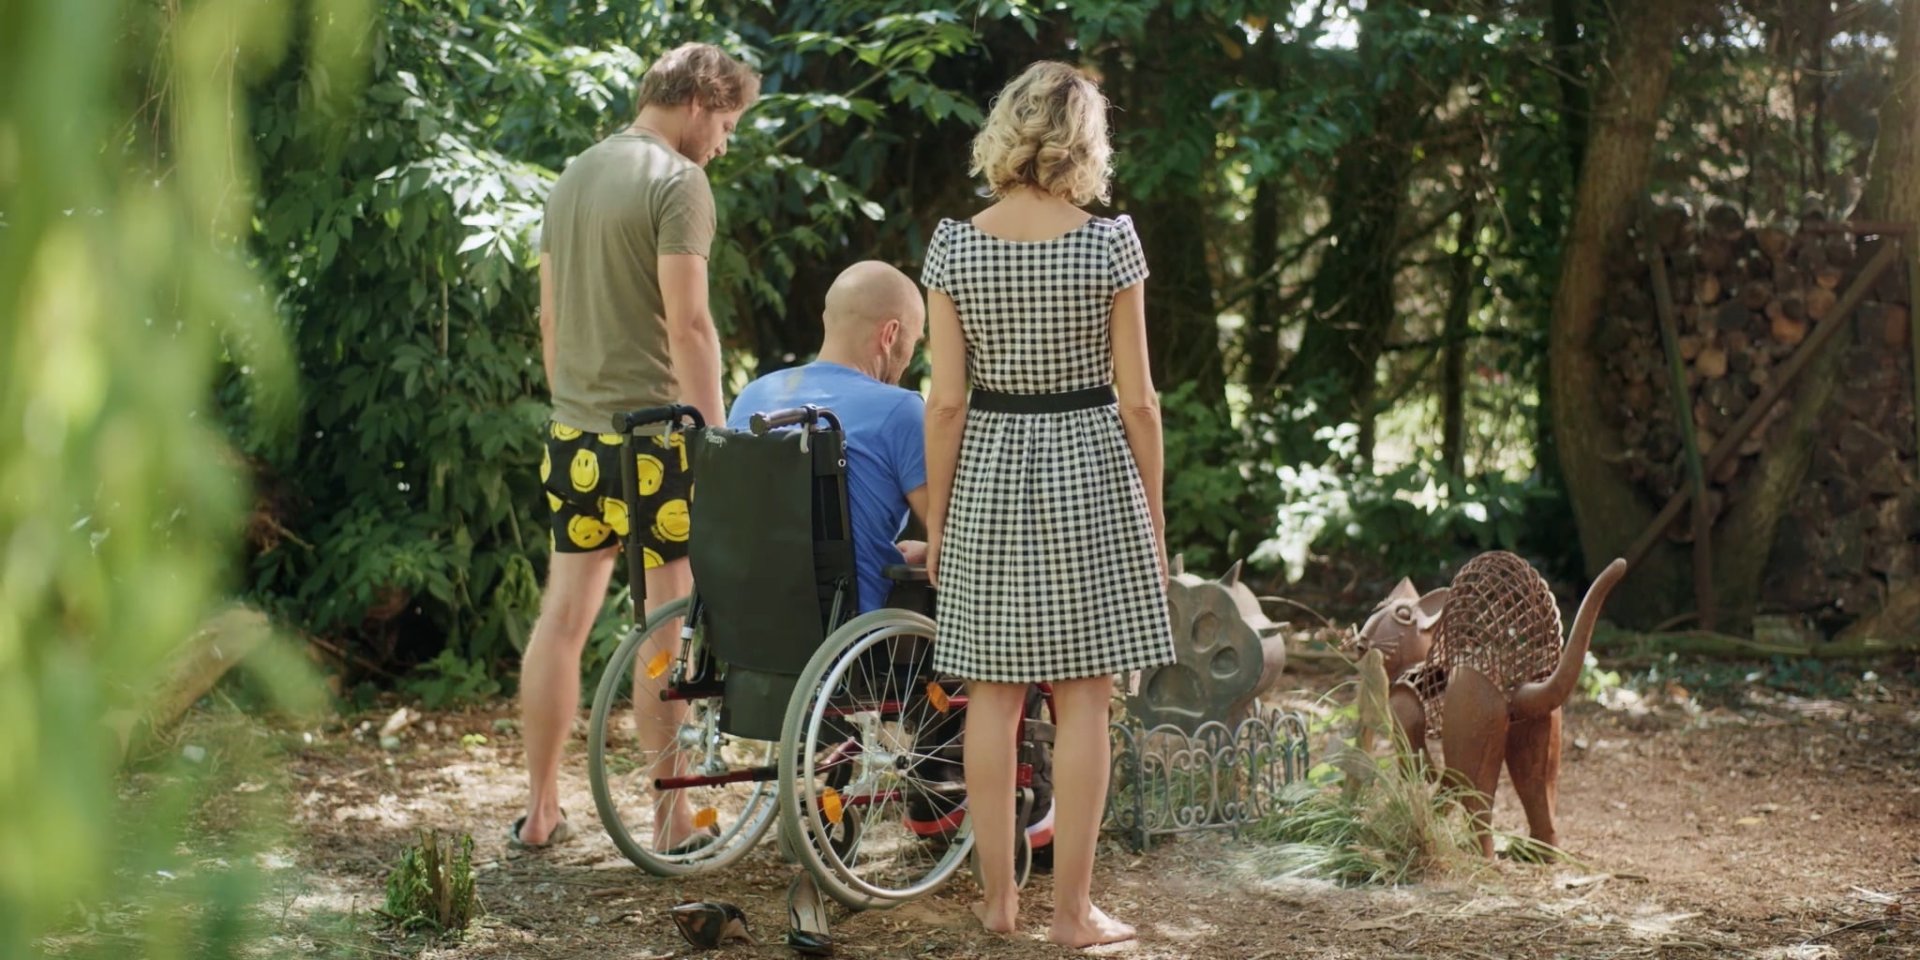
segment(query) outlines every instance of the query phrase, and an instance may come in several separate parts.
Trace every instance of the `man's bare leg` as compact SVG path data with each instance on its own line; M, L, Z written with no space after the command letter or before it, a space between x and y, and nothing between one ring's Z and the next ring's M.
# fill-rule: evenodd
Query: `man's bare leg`
M587 553L553 553L550 559L548 578L539 614L523 657L520 685L523 747L528 771L529 790L525 820L519 832L522 843L544 844L561 819L557 790L557 771L579 707L579 678L582 652L593 625L603 607L617 552L611 548Z
M679 653L679 634L683 620L676 618L664 624L643 642L635 659L634 702L637 741L644 752L660 757L651 773L655 777L682 775L687 772L682 758L663 756L685 715L687 706L681 701L664 702L658 697L668 678L666 673L657 678L649 677L649 665L664 651L670 663ZM653 812L653 849L666 850L689 840L696 832L684 790L658 797ZM692 580L689 561L683 558L646 570L645 614L650 616L655 609L691 594Z

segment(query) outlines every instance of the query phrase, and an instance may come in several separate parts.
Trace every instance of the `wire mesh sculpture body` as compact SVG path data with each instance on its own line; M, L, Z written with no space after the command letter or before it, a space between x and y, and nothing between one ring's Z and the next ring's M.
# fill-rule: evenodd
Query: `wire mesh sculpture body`
M1424 661L1413 662L1404 654L1387 657L1394 682L1388 703L1409 744L1432 765L1425 746L1430 734L1440 738L1449 778L1473 789L1462 803L1474 820L1483 855L1493 855L1488 815L1503 763L1527 814L1532 839L1551 845L1558 843L1554 815L1561 744L1562 710L1579 677L1597 617L1606 597L1626 571L1625 561L1616 559L1596 579L1577 613L1571 634L1562 643L1559 610L1543 579L1523 559L1501 550L1476 556L1461 569L1448 590L1434 592L1416 602L1440 606ZM1362 652L1393 633L1393 613L1413 589L1405 580L1356 638Z

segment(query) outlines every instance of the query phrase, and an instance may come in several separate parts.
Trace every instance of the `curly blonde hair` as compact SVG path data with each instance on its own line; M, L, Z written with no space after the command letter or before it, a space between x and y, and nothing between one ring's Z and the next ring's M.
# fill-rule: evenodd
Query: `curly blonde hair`
M751 105L759 96L760 78L750 67L711 44L687 43L667 52L648 69L642 78L636 99L638 109L649 105L676 106L695 100L705 109L725 113Z
M1003 88L993 101L988 119L972 143L970 174L984 177L994 198L1022 187L1032 187L1080 206L1110 199L1111 155L1106 116L1109 103L1093 80L1065 62L1044 61L1033 64Z

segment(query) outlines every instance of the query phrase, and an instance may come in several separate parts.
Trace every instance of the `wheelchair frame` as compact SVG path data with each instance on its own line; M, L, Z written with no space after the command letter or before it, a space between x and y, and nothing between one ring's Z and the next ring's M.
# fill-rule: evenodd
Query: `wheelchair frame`
M847 619L855 590L838 588L823 624L824 638L792 685L778 741L756 740L727 733L726 669L701 630L707 609L698 588L641 618L645 597L644 560L636 537L625 541L635 623L597 685L589 738L589 774L601 819L620 850L649 874L677 877L720 868L749 853L777 818L782 848L803 864L828 894L853 909L885 908L936 890L970 857L973 840L970 820L963 820L955 832L892 840L891 804L907 807L910 788L964 810L964 785L948 780L929 788L912 779L917 769L932 762L959 769L959 739L922 752L912 722L965 709L966 697L958 679L935 677L930 670L934 622L923 612L887 607ZM607 731L626 683L639 689L637 654L646 639L679 617L678 651L661 674L649 663L649 679L667 678L660 699L684 703L689 712L669 737L663 756L684 745L699 759L695 769L645 777L662 794L738 786L748 791L732 824L690 849L657 850L632 838L609 780ZM697 409L677 404L616 416L613 427L623 435L622 482L631 524L640 522L636 438L639 430L664 423L669 432L705 429ZM830 410L811 406L753 417L753 435L798 426L802 453L818 438L845 443L839 420ZM1051 726L1028 717L1016 776L1018 821L1025 823L1032 795L1032 737ZM887 849L918 860L893 875L875 867ZM836 516L845 540L849 518L842 451ZM1032 859L1024 832L1016 830L1016 865L1023 884ZM695 814L695 828L718 828L719 813L703 809ZM731 766L722 758L730 746L757 761ZM914 579L903 567L888 571L896 583ZM882 685L864 700L856 684ZM808 502L821 511L817 481Z

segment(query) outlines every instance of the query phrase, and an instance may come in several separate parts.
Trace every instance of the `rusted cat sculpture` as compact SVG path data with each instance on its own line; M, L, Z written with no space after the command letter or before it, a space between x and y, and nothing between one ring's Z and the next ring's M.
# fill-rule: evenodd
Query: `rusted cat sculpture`
M1183 571L1177 562L1167 586L1176 662L1142 670L1136 690L1125 701L1129 713L1148 727L1172 723L1191 735L1207 721L1219 721L1232 728L1245 719L1258 696L1276 683L1285 665L1286 646L1280 625L1267 617L1253 591L1239 581L1241 566L1238 562L1218 579L1206 579Z
M1501 765L1505 764L1528 819L1531 837L1548 845L1557 843L1554 816L1561 747L1562 709L1578 680L1601 607L1626 570L1625 560L1615 560L1596 579L1582 603L1567 639L1562 643L1558 610L1543 579L1523 560L1509 552L1492 552L1475 557L1459 571L1450 587L1421 596L1404 580L1371 616L1356 641L1358 651L1380 648L1394 682L1389 701L1396 723L1423 757L1429 730L1438 730L1449 778L1474 790L1462 803L1474 821L1483 856L1493 856L1489 817Z

